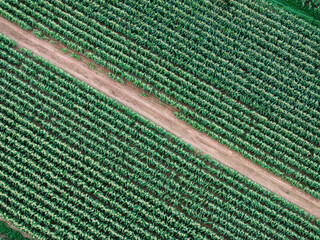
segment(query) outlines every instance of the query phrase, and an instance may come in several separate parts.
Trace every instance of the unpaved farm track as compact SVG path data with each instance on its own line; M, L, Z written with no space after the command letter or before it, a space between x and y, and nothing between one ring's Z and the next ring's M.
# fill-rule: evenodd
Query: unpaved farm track
M169 106L162 107L159 102L155 102L151 97L146 98L141 95L142 90L130 83L122 84L111 79L104 73L109 70L98 67L98 70L103 70L103 74L93 70L86 64L90 60L80 55L82 61L78 61L67 54L60 51L62 44L52 44L44 40L38 38L30 32L25 31L15 24L5 19L0 17L0 32L15 40L19 47L27 48L70 74L78 79L87 83L94 88L115 99L122 104L137 112L178 137L200 151L211 156L215 159L258 183L273 192L279 195L303 209L307 212L319 218L320 216L320 201L312 197L301 190L292 186L291 184L276 176L233 151L222 145L208 136L199 132L183 121L176 118L172 113L173 108Z

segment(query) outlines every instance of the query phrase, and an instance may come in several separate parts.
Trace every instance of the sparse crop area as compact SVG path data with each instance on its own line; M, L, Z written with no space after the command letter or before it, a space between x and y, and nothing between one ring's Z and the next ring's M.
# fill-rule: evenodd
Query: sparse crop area
M320 239L320 18L320 0L199 0L193 1L103 0L0 0L0 239L129 239L313 239Z

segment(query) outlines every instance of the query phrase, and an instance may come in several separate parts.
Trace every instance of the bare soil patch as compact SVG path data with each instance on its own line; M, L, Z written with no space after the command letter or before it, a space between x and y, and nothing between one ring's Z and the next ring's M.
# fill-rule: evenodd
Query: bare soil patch
M200 151L211 156L218 161L233 169L287 200L297 205L309 213L319 218L320 216L320 200L316 199L299 189L292 186L291 184L276 176L237 153L231 150L204 134L199 132L183 121L176 118L172 112L175 108L161 103L152 96L147 97L141 96L142 89L135 86L131 83L122 84L113 80L106 75L107 69L97 66L97 70L92 70L86 62L93 62L84 56L77 53L80 57L82 61L78 61L70 56L70 51L68 55L61 51L61 44L53 44L38 38L30 32L25 31L15 24L10 22L0 16L0 32L15 40L19 47L27 48L70 74L78 79L87 83L94 88L114 99L138 113L142 115L173 134Z

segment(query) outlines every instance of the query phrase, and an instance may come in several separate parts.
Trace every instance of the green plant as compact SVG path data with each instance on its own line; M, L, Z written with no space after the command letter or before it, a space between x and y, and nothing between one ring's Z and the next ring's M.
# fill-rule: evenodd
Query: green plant
M201 154L183 141L141 116L86 84L76 79L42 58L25 49L17 50L14 42L0 34L0 131L0 154L1 164L0 173L4 181L0 181L0 216L5 215L9 221L28 230L35 239L130 239L134 236L144 239L153 239L157 232L157 238L170 239L173 235L179 239L214 239L218 238L237 239L263 238L278 239L318 239L320 223L293 204L274 194L208 156ZM17 213L14 209L22 209L26 214ZM203 225L208 224L215 228L209 228ZM193 124L201 129L202 125ZM184 120L192 123L190 118ZM179 111L175 113L179 118Z
M81 60L80 57L73 52L72 52L70 56L78 60L79 62Z
M148 96L145 92L141 92L141 95L145 97L149 97Z
M95 70L96 68L93 63L89 62L87 62L88 66L92 69Z
M44 37L41 32L42 31L40 31L36 29L33 30L33 35L34 33L37 37L42 39Z
M2 222L0 222L0 234L2 234L6 236L3 238L0 237L0 239L7 240L25 240L25 239L21 233L16 231L9 227L6 223Z
M215 5L210 1L185 1L180 4L174 1L146 2L141 3L131 0L125 2L113 1L106 5L102 0L92 4L87 1L69 1L66 5L61 2L42 1L41 6L29 0L25 0L23 4L18 1L1 1L0 14L26 29L32 25L43 33L59 41L75 51L85 55L97 64L109 69L117 81L130 81L147 92L152 93L163 102L172 106L179 110L177 117L230 148L315 197L320 198L319 154L314 154L320 141L320 130L319 85L318 78L320 42L319 29L307 21L273 6L267 1L240 0L224 2L219 0ZM48 9L54 10L54 14L48 14ZM154 14L149 13L154 8Z
M68 53L68 49L64 48L61 48L61 51L65 53Z

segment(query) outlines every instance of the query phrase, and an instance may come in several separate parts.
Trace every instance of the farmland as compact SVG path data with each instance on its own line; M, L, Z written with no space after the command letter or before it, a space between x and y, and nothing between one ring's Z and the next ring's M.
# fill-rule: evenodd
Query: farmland
M316 0L214 0L180 1L116 0L109 1L93 0L0 0L0 239L122 239L320 239L320 20L319 16L320 2Z
M1 122L1 160L0 174L5 181L1 181L0 210L11 222L19 225L23 222L22 230L29 231L36 239L104 239L104 235L113 238L128 238L197 239L208 238L212 239L231 238L252 239L258 236L261 239L281 239L301 237L308 239L318 239L320 222L293 205L205 155L200 154L177 138L127 108L67 74L26 49L15 50L16 44L1 34L1 89ZM273 224L276 218L277 224Z
M22 240L31 239L30 237L24 234L23 235L15 228L11 225L7 223L2 219L0 219L0 240L12 240L10 239L18 240Z
M319 167L320 155L319 144L320 140L319 121L319 68L320 34L316 27L283 11L268 8L268 3L263 1L231 1L227 4L219 0L215 4L205 1L183 1L177 5L176 1L161 1L154 3L147 1L116 1L106 4L101 1L8 1L0 1L1 15L27 29L37 28L44 34L53 38L94 60L97 64L107 67L118 77L124 78L176 108L176 116L237 152L315 197L320 198Z
M304 19L309 20L319 26L320 26L320 22L316 21L320 19L320 1L318 0L284 0L282 4L285 8L289 9L289 11L293 12L299 16L301 16L301 12L302 13L306 16L303 16ZM313 16L314 20L311 20ZM279 3L280 1L276 2Z

